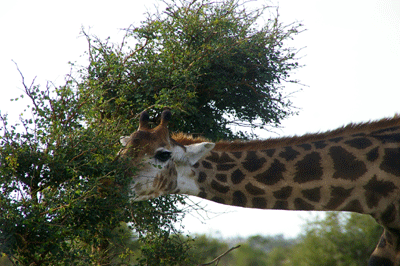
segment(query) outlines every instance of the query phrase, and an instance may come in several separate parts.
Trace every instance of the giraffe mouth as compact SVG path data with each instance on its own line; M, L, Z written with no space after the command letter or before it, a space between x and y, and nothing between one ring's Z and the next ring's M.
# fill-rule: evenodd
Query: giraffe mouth
M142 201L154 198L159 196L154 185L155 179L157 178L151 178L148 176L138 175L133 179L135 180L133 184L132 185L132 201L136 202L137 201ZM144 183L143 180L147 180Z
M132 201L136 202L137 201L143 201L159 197L161 194L160 192L153 189L149 190L141 190L142 186L141 184L138 184L132 188L134 192L132 196Z
M168 194L177 189L177 184L176 179L172 179L168 178L162 174L157 174L156 177L150 177L146 175L138 176L136 177L137 179L132 187L133 194L132 201L143 201L156 198L163 195Z

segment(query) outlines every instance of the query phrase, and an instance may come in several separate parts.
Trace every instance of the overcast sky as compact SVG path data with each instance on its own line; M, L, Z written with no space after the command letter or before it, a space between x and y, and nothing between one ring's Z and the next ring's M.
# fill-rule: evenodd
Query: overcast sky
M307 30L295 38L291 45L297 48L303 48L299 54L301 58L299 62L305 66L291 77L299 79L305 86L291 98L295 106L299 108L299 115L288 119L282 123L283 129L277 131L280 136L330 130L351 122L359 122L389 117L400 111L400 1L394 0L377 1L367 0L337 0L333 1L307 0L280 0L279 11L283 23L302 22ZM123 0L107 1L24 1L3 1L0 5L0 72L1 82L0 111L16 117L23 109L22 105L12 105L8 100L22 94L21 79L12 60L16 62L24 75L28 84L37 75L37 82L43 86L49 81L62 84L65 76L69 71L68 61L86 63L87 40L80 36L80 27L90 28L90 32L103 39L109 36L113 42L120 43L122 34L121 29L140 22L145 16L146 8L153 10L154 0L142 1L127 1ZM226 237L239 235L244 236L256 234L284 234L288 236L294 236L299 233L303 217L309 217L310 213L300 212L251 210L224 206L203 201L203 205L216 214L210 212L208 216L213 218L205 221L188 215L183 224L190 233L209 233L214 236L216 232ZM260 137L265 138L279 136L269 133L260 133ZM301 87L290 87L291 91Z

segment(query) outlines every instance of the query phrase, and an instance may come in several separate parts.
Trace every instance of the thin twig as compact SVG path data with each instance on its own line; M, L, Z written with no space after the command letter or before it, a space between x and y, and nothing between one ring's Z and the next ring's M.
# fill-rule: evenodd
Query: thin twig
M210 265L216 262L217 264L215 265L218 265L219 261L223 256L227 255L227 254L235 249L242 247L240 246L242 245L238 245L236 246L231 248L222 254L220 255L210 262L202 264L197 265L199 266L203 266Z
M39 110L39 108L36 102L34 97L32 95L31 90L34 85L36 78L37 77L33 78L31 85L30 84L29 89L25 83L25 79L22 73L17 64L13 59L12 61L16 66L17 70L19 73L21 77L23 86L24 86L24 90L26 95L31 99L34 106L36 110Z
M128 59L130 58L138 52L142 50L146 47L148 43L148 39L146 39L145 43L140 47L136 49L136 50L132 52L126 57L125 58L123 61L123 65L125 65Z

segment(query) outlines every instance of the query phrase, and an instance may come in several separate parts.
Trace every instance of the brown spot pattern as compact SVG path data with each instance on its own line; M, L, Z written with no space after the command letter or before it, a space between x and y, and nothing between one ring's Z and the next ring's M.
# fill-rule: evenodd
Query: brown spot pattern
M363 213L363 209L361 204L358 200L354 200L352 201L351 201L345 206L340 210L344 211L355 212L359 213Z
M395 204L390 204L382 214L381 217L381 219L383 223L383 225L388 225L394 221L395 221L396 217L396 209L394 205Z
M317 188L302 190L301 192L305 199L315 202L319 202L321 198L321 187L317 187Z
M276 150L274 149L266 149L268 150L264 150L260 152L264 152L267 156L272 157L274 154Z
M205 159L210 161L216 163L219 161L219 154L217 152L211 151L210 153L211 155L205 158Z
M216 174L216 178L218 181L226 183L227 181L227 175L225 174Z
M287 161L291 161L295 159L300 153L292 148L293 147L286 147L285 146L284 151L280 152L279 155L280 157L285 159Z
M227 171L237 166L234 164L225 163L223 164L217 164L217 171Z
M335 137L337 138L333 138L329 139L330 142L339 143L342 139L343 141L343 137Z
M367 170L365 164L361 161L357 159L354 155L347 151L343 148L339 146L334 146L329 149L329 154L333 160L335 173L333 174L333 178L339 179L348 179L353 181L365 174Z
M383 160L379 168L386 172L394 175L400 177L400 148L386 148L384 151Z
M381 181L377 180L377 176L375 174L372 179L364 186L365 192L366 201L369 208L371 208L376 207L379 203L379 202L382 197L386 197L391 193L397 188L392 182L386 181Z
M313 142L314 145L316 149L321 149L325 148L328 144L326 144L324 140L319 141Z
M273 207L273 209L283 210L287 210L288 208L288 202L286 201L276 201Z
M261 195L265 194L265 191L262 189L251 184L252 183L247 183L245 186L246 191L252 195Z
M223 198L215 196L216 197L211 198L211 202L212 201L223 204L225 203L225 200Z
M198 178L198 182L201 183L202 183L206 180L207 176L204 172L200 172Z
M383 144L388 143L399 143L400 141L400 133L393 133L395 134L379 135L373 135L371 136L377 139L383 143Z
M247 154L245 161L242 164L245 169L250 172L253 172L259 170L263 165L266 161L267 160L263 157L259 158L258 157L254 151L248 151Z
M367 134L359 131L364 127L370 132L373 127L353 124L338 130L318 135L308 135L291 139L285 138L277 141L271 140L271 145L253 141L247 146L254 150L241 151L247 144L235 142L231 153L228 148L221 149L217 152L211 152L205 160L195 164L195 168L201 165L206 169L214 169L221 172L215 173L214 180L210 181L211 190L231 196L232 202L225 202L225 197L208 195L215 202L232 204L237 206L258 208L263 209L267 207L266 191L261 184L272 186L283 180L287 162L295 168L293 179L294 183L301 184L322 180L324 170L322 166L322 158L318 149L326 149L332 161L334 173L330 178L355 181L367 173L367 163L380 161L379 169L400 178L400 147L390 144L392 148L384 148L377 144L378 140L382 143L396 143L400 142L399 126L374 131ZM363 207L372 209L382 205L383 199L389 197L398 189L395 183L385 180L378 180L379 176L374 175L363 183L363 206L359 199L353 199L352 195L354 188L334 186L330 186L330 199L323 208L329 210L338 210L364 213ZM317 182L318 187L307 185L307 188L302 188L294 195L292 186L287 186L267 192L277 200L268 203L275 209L287 209L293 205L296 210L315 210L314 203L320 202L322 197L322 182ZM386 224L393 223L397 217L396 207L392 204L382 212L377 210L374 214ZM160 180L158 185L172 189L174 183ZM204 183L207 178L205 172L200 172L197 178L199 183ZM352 130L352 126L356 129L345 137L336 137L346 130ZM249 172L256 172L252 181L245 180ZM228 183L239 184L245 181L241 187L237 189L229 186ZM198 194L206 199L207 193L203 190ZM233 144L226 142L219 145L228 147ZM291 180L285 180L283 185ZM281 140L283 144L277 145ZM269 168L265 169L268 162Z
M255 161L259 159L257 155L256 151L247 151L245 161Z
M242 207L246 206L247 202L247 199L244 193L240 191L235 191L232 196L233 196L232 204L236 206L240 206Z
M285 186L287 187L284 187L279 190L273 192L273 196L277 199L281 200L285 200L289 198L290 197L293 190L293 188L289 186Z
M199 192L198 196L205 199L207 198L207 193L204 192L204 191L200 191L202 192Z
M203 160L202 163L203 167L207 169L212 169L212 164L210 162Z
M232 153L235 158L240 159L242 155L242 152L232 152Z
M259 182L268 185L273 185L283 179L283 172L286 171L285 165L277 160L276 158L274 161L268 169L264 172L255 176L254 178Z
M231 158L230 157L226 152L223 152L219 158L218 162L221 163L226 163L233 162L235 161Z
M296 168L296 172L294 177L294 181L298 183L304 183L317 180L322 180L323 170L321 166L321 158L318 152L313 152L309 154L308 154L301 160L297 162L295 166Z
M300 144L296 146L299 147L300 147L307 151L312 149L312 148L311 144Z
M390 132L396 131L400 129L400 127L390 127L388 128L382 129L371 132L371 134L380 134Z
M379 155L379 147L377 147L373 149L366 154L366 159L371 162L373 162L378 159Z
M346 189L341 187L331 186L331 197L329 201L325 207L325 209L330 210L335 210L350 196L353 189L354 188Z
M345 143L350 146L357 149L365 149L371 146L372 144L371 140L370 140L367 138L353 138L355 139L351 139L344 142Z
M294 201L295 209L298 210L314 210L314 206L313 205L308 203L302 199L300 198L296 198Z
M221 184L214 180L211 183L211 188L221 193L226 193L230 190L229 186L225 186Z
M265 209L267 206L267 202L265 198L257 197L256 197L252 199L252 205L254 208Z
M245 176L239 169L238 169L234 171L231 176L231 180L233 184L238 184L242 182Z
M357 137L366 136L366 134L364 133L359 133L351 135L353 137Z

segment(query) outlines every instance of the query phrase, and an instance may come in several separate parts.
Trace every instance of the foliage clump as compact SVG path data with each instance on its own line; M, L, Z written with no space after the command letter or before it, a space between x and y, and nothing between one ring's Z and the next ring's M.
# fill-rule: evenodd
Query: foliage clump
M252 266L256 265L271 266L291 266L296 265L304 266L335 265L351 266L366 265L370 255L378 242L382 232L381 227L371 216L352 213L329 212L321 218L316 218L306 222L303 227L304 231L300 235L295 238L286 238L281 235L273 236L264 236L258 235L249 237L246 239L235 238L231 239L222 239L206 236L198 236L193 244L195 248L193 250L198 263L209 261L240 243L240 247L234 251L227 254L221 258L218 265L231 265Z
M205 1L173 1L165 1L166 8L163 12L148 16L141 26L128 28L123 42L119 45L101 41L86 34L90 45L90 65L88 69L88 86L93 87L101 94L98 106L101 119L123 117L130 119L136 116L137 111L149 108L160 109L168 105L180 119L172 122L171 129L194 134L200 134L213 140L249 137L245 128L234 132L231 126L246 126L254 128L279 125L282 120L293 113L292 104L283 90L283 82L297 82L290 79L290 74L299 67L296 57L296 50L286 43L301 31L301 24L283 25L278 19L278 15L268 20L262 25L258 25L268 9L263 7L248 12L237 0L228 0L219 2ZM135 48L130 48L133 42Z
M110 130L109 125L92 125L84 122L86 119L83 107L90 97L73 86L68 80L66 85L53 89L49 86L43 90L38 86L33 84L29 87L24 84L25 94L31 101L31 117L21 117L19 125L9 126L6 115L1 116L3 123L3 135L0 140L1 149L0 154L0 189L1 193L0 200L0 250L23 265L44 265L52 257L65 258L57 263L73 262L79 256L83 264L93 260L84 246L100 247L108 236L109 230L118 224L120 220L124 220L124 210L117 207L125 201L125 193L119 193L115 189L99 192L104 180L111 180L123 188L127 186L129 180L124 175L118 161L115 161L115 150L118 145L114 139L117 132Z
M305 231L301 237L299 243L292 248L289 263L284 265L305 265L309 266L318 265L345 265L347 266L366 265L370 256L378 242L383 230L381 226L369 215L362 215L354 213L327 212L325 218L321 219L318 218L307 223L304 227Z

